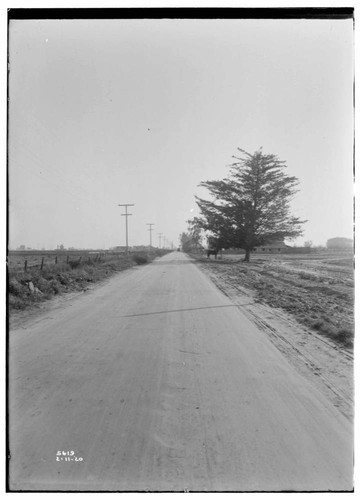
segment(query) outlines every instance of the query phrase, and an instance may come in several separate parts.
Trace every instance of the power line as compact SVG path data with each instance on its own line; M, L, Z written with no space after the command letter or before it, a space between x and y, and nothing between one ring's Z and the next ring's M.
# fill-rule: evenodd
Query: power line
M152 226L155 224L153 223L147 223L146 225L150 226L149 227L148 231L150 232L150 247L152 247L152 230L153 232Z
M159 248L161 248L161 238L163 233L158 233L159 239Z
M118 204L118 206L124 206L125 208L125 214L121 214L121 215L126 217L126 253L128 253L128 216L130 216L133 214L129 214L127 210L128 206L136 206L133 204Z

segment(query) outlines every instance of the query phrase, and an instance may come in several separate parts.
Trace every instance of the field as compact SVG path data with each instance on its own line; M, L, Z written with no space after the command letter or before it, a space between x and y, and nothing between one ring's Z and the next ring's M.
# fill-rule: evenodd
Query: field
M269 305L287 312L301 324L349 349L353 347L354 323L354 264L352 254L323 252L315 254L299 255L292 254L252 256L250 264L243 262L243 255L226 255L220 260L209 260L202 256L194 256L200 261L202 266L224 290L229 289L241 291L251 295L255 301Z

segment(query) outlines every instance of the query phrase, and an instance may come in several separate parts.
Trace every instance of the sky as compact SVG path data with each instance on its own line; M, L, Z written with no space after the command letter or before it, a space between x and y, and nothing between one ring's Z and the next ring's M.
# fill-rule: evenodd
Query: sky
M291 244L301 244L310 240L315 245L323 245L331 237L352 237L353 225L353 24L352 20L241 20L159 19L160 20L41 20L11 21L9 28L8 212L9 220L9 247L55 248L61 244L68 248L108 248L126 244L124 208L117 205L129 203L128 233L129 245L147 245L150 241L149 223L153 223L152 244L159 247L159 232L165 237L167 244L177 246L180 234L188 229L186 221L199 214L194 195L206 196L199 182L225 178L238 147L252 153L262 146L263 152L275 154L287 163L287 173L300 179L299 191L292 202L292 214L308 221L304 226L304 236Z

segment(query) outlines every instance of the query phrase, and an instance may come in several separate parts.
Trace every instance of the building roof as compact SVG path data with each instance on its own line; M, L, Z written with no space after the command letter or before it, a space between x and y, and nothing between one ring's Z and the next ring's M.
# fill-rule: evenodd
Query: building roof
M274 240L263 245L259 245L258 249L259 248L282 248L289 247L289 245L286 245L283 240Z

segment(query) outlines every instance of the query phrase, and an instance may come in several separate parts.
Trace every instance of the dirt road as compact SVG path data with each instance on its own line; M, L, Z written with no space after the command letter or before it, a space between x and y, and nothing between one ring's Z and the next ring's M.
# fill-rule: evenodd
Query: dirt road
M174 252L147 266L125 271L106 283L11 331L9 335L9 376L10 488L17 490L217 491L352 490L352 426L335 407L289 364L286 359L257 327L182 253ZM66 455L57 456L58 452L70 452Z

